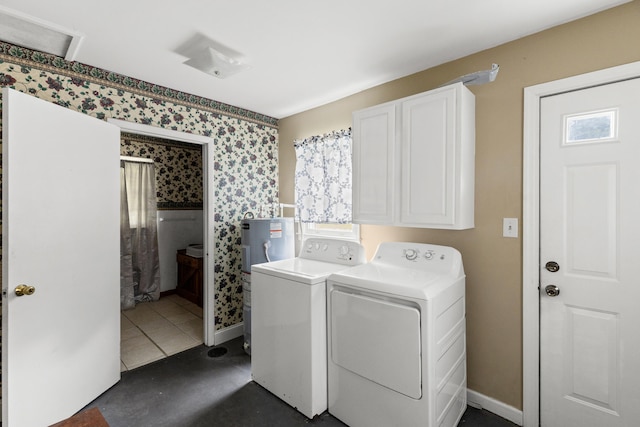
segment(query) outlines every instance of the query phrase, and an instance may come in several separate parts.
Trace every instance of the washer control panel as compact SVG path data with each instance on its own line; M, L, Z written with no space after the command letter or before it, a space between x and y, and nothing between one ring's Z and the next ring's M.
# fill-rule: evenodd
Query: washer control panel
M302 244L299 257L307 259L349 265L357 265L365 262L365 256L364 247L357 242L339 239L321 238L307 238Z

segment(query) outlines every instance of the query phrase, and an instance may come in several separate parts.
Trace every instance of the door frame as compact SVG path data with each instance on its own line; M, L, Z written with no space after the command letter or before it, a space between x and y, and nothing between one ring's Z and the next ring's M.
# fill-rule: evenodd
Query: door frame
M147 125L111 118L106 121L117 126L123 131L134 134L150 136L201 145L203 146L203 248L206 260L203 267L203 319L204 345L213 346L225 341L226 337L218 336L216 341L215 320L215 313L216 297L214 284L215 234L213 215L215 211L214 200L214 186L210 184L209 175L210 168L214 163L214 138Z
M539 216L540 142L540 100L544 97L586 88L640 77L640 61L524 88L523 145L523 217L522 221L523 251L523 277L522 284L523 304L522 308L523 314L523 427L538 427L540 420L540 385L539 364L540 340L539 315L540 301L539 282L540 220Z

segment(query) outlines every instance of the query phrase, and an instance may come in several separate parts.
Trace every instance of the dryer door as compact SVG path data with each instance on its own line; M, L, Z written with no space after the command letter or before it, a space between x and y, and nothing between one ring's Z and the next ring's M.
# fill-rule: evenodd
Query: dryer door
M342 291L334 288L330 291L331 341L331 355L333 363L364 378L412 398L417 399L422 397L421 382L421 356L420 311L415 307Z

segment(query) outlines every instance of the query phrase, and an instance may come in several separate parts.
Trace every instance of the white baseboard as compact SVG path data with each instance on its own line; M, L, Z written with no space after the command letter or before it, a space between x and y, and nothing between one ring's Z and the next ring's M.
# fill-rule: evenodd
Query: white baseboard
M244 334L243 322L240 322L231 326L223 328L219 330L214 333L214 345L218 345L238 337Z
M523 426L523 415L522 411L497 400L469 389L467 389L467 397L468 405L474 407L486 410L493 413L518 425Z

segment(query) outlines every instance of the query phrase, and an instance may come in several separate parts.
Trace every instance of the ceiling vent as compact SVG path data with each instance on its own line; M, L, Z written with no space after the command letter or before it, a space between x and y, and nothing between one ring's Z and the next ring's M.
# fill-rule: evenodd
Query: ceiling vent
M0 7L0 40L30 49L62 57L69 61L73 61L79 48L82 38L80 34L73 32L51 23L2 7Z

